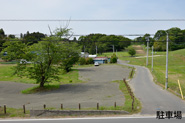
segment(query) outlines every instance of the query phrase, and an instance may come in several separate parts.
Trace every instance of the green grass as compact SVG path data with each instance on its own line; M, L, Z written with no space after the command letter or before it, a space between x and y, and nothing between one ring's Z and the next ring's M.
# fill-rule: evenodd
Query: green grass
M13 68L15 65L10 64L8 65L0 65L0 80L3 81L10 81L23 83L27 83L34 84L36 83L35 80L29 79L25 77L23 77L21 78L15 75L13 75ZM60 80L58 81L62 84L77 83L81 83L84 81L80 80L79 81L79 77L78 70L76 69L72 69L71 71L67 73L63 72L61 72L60 76L59 74ZM54 83L58 83L55 81L51 82Z
M95 65L93 64L90 64L86 65L75 65L74 64L73 69L81 68L92 67Z
M0 62L0 64L17 64L17 62L15 61L11 61L7 62Z
M179 93L179 88L177 82L178 78L179 79L182 87L183 95L185 95L185 49L180 49L182 50L170 51L169 52L169 57L168 62L169 60L168 69L168 80L169 88ZM154 55L161 55L163 56L154 57L154 70L152 73L154 77L154 81L160 84L161 85L165 85L165 81L166 81L165 77L166 67L166 52L154 52ZM125 61L129 61L129 64L144 66L146 66L146 58L140 58L130 57L126 51L122 51L124 52L118 52L118 58L121 60ZM152 58L150 57L149 58L149 63L147 67L151 70L151 62ZM105 53L102 55L106 55L109 56L113 54L111 53ZM151 50L149 50L149 56L152 56L151 55ZM137 53L136 56L138 56Z
M132 110L132 100L130 95L126 87L126 86L122 80L117 80L113 82L118 82L119 83L119 87L120 89L123 93L125 98L125 102L124 106L120 107L117 108L120 110L122 110L130 112L130 114L136 113L140 112L142 107L140 102L135 96L134 100L135 98L134 106L134 110Z
M132 79L135 73L135 68L134 67L130 68L132 69L129 74L129 78Z
M22 109L8 108L7 106L7 112L5 115L4 112L3 107L1 107L0 110L0 118L6 118L19 117L29 117L30 115L30 111L26 110L26 114L23 113L23 109Z
M15 75L12 74L14 73L13 66L14 68L15 64L9 64L1 65L0 63L0 81L10 81L24 83L30 83L35 84L35 80L27 79L29 78L23 77L21 78Z
M80 83L84 83L84 81L80 80L79 77L78 69L76 69L77 67L76 68L74 67L70 72L66 73L62 71L61 70L61 74L58 76L60 77L59 81L53 81L48 84L49 83L46 83L44 88L39 88L39 87L37 84L35 87L29 88L25 90L22 91L23 94L37 93L40 89L40 92L46 91L50 91L56 89L57 89L61 86L59 85L66 84L71 84ZM6 64L4 65L0 65L0 81L8 81L24 83L31 84L35 84L36 82L37 81L24 77L21 78L15 75L13 75L13 66L14 68L15 64Z
M79 71L78 73L79 70L75 68L73 68L70 72L61 74L60 78L61 77L62 78L58 81L60 81L60 84L71 84L80 83L84 83L84 81L80 80L79 77Z

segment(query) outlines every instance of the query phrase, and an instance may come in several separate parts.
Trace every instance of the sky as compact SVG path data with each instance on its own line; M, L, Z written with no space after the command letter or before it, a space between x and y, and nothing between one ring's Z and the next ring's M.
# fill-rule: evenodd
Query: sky
M185 0L0 0L0 20L7 19L44 19L59 19L70 20L82 19L86 20L101 19L109 20L120 19L185 19L185 6ZM82 21L78 22L72 20L69 24L68 28L71 28L73 33L77 35L79 34L82 35L93 33L99 33L120 35L129 34L146 34L144 33L155 34L159 30L165 30L169 29L173 27L178 27L185 30L185 21L165 22L157 22L153 21L149 22L128 21L118 22L109 22L111 21L103 22L86 22ZM62 21L48 22L24 22L0 21L0 28L3 28L6 34L17 34L29 32L41 32L46 34L50 33L48 28L48 24L53 32L57 27L65 27L68 22Z

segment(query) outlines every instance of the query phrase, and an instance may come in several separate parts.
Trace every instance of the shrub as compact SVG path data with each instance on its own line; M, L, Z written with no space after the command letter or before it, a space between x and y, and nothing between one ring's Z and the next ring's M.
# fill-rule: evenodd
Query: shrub
M117 59L118 59L116 55L114 54L111 56L110 63L117 63Z
M93 58L87 58L86 60L86 64L94 64L94 62Z
M86 63L86 59L82 57L80 58L79 59L79 64L81 65L85 65Z
M132 56L134 56L136 54L136 50L135 49L131 47L130 49L129 47L128 53Z

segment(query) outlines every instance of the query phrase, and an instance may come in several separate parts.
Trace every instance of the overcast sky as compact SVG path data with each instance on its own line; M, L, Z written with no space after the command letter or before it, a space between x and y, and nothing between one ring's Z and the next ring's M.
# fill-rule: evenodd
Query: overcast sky
M0 0L0 20L5 19L71 19L96 19L185 19L185 0ZM178 27L185 30L185 21L177 22L136 22L131 22L70 22L69 28L73 29L74 34L104 33L105 34L143 34L147 33L154 34L158 30L164 30L168 29L172 27ZM48 24L52 30L60 26L65 26L66 22L4 22L0 21L0 28L3 28L6 34L17 34L29 32L36 32L38 31L44 33L49 34Z

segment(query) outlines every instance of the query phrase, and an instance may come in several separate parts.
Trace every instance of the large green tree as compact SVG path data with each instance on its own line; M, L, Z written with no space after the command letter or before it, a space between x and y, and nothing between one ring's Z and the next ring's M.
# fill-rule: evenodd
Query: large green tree
M30 45L20 42L7 42L6 44L6 48L3 50L8 52L7 56L11 58L13 60L17 60L17 65L15 68L15 74L16 74L21 77L23 76L27 77L31 79L35 79L36 81L40 86L40 87L44 87L45 82L51 82L54 80L59 80L59 75L63 69L68 72L71 68L74 63L78 61L79 56L79 52L78 48L76 44L62 41L55 40L58 38L56 37L48 37L41 41L32 45Z

